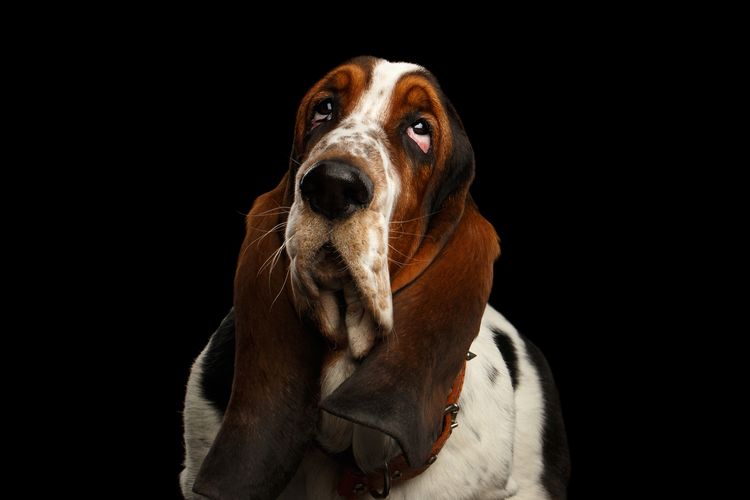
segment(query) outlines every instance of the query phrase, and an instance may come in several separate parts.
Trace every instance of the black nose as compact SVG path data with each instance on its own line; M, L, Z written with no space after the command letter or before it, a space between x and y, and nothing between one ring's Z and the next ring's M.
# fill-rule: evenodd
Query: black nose
M359 169L345 163L337 161L326 161L319 163L304 175L300 185L302 196L309 202L312 209L330 219L349 217L357 209L366 207L370 204L373 194L373 184L371 179Z

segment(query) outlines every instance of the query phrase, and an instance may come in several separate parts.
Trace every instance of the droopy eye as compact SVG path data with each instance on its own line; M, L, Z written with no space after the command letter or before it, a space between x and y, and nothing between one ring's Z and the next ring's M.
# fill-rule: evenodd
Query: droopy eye
M331 98L327 98L319 103L314 107L314 115L312 121L312 129L324 122L331 120L333 109L333 102Z
M424 119L419 119L410 126L407 130L407 134L425 154L430 150L431 138L430 134L431 128L428 121Z

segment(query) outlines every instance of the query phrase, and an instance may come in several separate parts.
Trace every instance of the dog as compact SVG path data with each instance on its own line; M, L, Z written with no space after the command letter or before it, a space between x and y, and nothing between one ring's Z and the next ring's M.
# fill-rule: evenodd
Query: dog
M474 152L459 117L432 74L417 65L361 56L335 68L309 90L299 107L289 168L276 188L258 198L249 214L234 284L234 307L193 364L187 387L184 414L185 465L179 479L185 499L353 499L368 496L396 499L565 499L570 467L565 430L553 377L542 353L487 302L492 284L493 264L500 251L496 231L480 214L468 191L474 177Z

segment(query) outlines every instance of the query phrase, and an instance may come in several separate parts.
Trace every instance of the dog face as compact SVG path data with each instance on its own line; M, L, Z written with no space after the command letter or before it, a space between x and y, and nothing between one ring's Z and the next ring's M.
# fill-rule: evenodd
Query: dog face
M285 248L290 260L290 276L298 307L314 318L322 334L337 345L347 345L353 358L362 358L369 352L378 337L388 335L393 328L392 277L410 261L425 234L430 211L440 194L438 179L444 179L446 162L453 145L453 131L459 129L455 115L430 73L415 64L396 63L370 58L358 58L331 71L308 92L299 108L295 130L295 163L292 173L294 195L285 232Z

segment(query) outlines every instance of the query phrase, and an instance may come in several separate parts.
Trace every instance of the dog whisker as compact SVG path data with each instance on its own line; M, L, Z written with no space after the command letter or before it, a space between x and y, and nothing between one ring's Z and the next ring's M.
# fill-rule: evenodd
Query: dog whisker
M294 235L292 235L289 239L285 240L276 252L274 252L275 256L272 261L269 270L269 288L270 286L270 280L272 275L273 269L278 263L282 253L287 244L291 239ZM286 282L286 276L285 279Z
M401 235L416 236L420 237L424 234L420 233L414 233L399 231L390 229L390 234L395 234L401 236ZM427 236L427 235L423 235L425 236Z
M246 253L254 243L258 242L258 246L261 240L276 230L284 226L286 223L277 224L277 225L269 230L264 232L264 234L254 240L246 245L242 250L239 258L242 259ZM253 228L260 231L263 229L257 228Z
M389 243L388 246L390 249L406 258L409 262L401 262L392 258L389 254L388 258L390 261L404 266L413 264L419 262L428 262L428 259L418 259L409 256L401 252L394 247Z
M410 256L405 254L402 252L398 250L390 244L388 244L388 247L395 252L402 256L407 258L408 260L410 257Z
M279 210L275 212L271 212L264 214L250 214L246 216L248 217L265 217L270 216L281 215L290 213L290 209L279 209Z
M288 268L286 274L285 272L285 277L280 289L278 293L273 300L269 308L269 312L270 311L275 303L276 302L283 291L285 287L290 274L290 268Z
M283 250L294 235L292 235L281 244L278 249L271 254L261 266L258 271L257 276L259 276L263 271L270 263L269 276L269 283L273 268L278 261Z
M257 276L261 276L260 275L266 267L269 267L268 272L268 286L271 287L271 277L273 274L273 269L278 263L282 253L286 247L286 246L296 235L296 233L290 236L265 260L258 270Z
M250 245L251 245L257 242L258 244L266 237L273 232L284 227L286 227L287 223L286 221L278 224L267 231L265 231L262 235L251 242ZM257 228L253 228L257 230L261 230L262 229Z
M390 257L388 257L389 262L393 262L394 263L402 266L406 266L409 265L408 263L397 260Z
M291 209L291 206L278 206L265 211L255 214L244 213L240 211L237 211L238 214L248 217L261 217L271 215L276 215L284 213L288 213Z
M422 237L427 240L435 241L435 237L430 234L412 233L394 230L390 230L389 239L400 239L401 236L411 236ZM395 234L395 237L391 236L391 235Z
M293 266L290 265L288 271L290 272L291 280L290 284L291 288L292 296L297 309L298 315L301 314L300 306L298 298L296 294L295 279Z
M408 222L411 222L423 219L439 213L440 213L441 209L437 211L433 212L422 216L411 219L396 221L390 221L390 224L400 224Z

